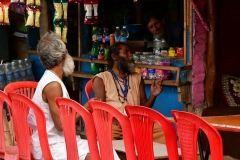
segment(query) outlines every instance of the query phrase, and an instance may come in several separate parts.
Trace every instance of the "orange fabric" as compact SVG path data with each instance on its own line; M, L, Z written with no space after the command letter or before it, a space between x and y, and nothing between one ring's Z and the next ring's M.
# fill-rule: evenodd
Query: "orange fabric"
M123 105L119 100L118 91L117 91L113 76L112 75L109 71L104 71L106 72L102 72L96 75L96 77L98 77L102 79L105 86L106 98L106 102L119 110L123 113L124 108L126 104L136 105L140 105L140 94L139 87L141 80L141 74L137 73L130 74L128 79L129 87L127 97L127 103L126 101ZM118 77L120 79L120 83L123 88L124 88L123 83L122 84L123 80L122 79ZM120 89L119 92L122 97L123 95ZM118 88L119 88L119 84L117 83L116 83ZM120 99L123 100L123 98Z

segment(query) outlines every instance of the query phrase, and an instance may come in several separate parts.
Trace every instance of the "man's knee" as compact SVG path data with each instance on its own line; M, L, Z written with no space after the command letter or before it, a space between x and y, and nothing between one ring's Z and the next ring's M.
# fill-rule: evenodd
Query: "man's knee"
M85 160L91 160L91 157L89 153L86 155L86 156Z

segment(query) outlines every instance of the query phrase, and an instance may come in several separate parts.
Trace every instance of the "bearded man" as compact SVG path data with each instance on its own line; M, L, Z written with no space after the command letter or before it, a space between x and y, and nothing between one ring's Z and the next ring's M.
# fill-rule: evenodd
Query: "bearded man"
M116 108L124 114L124 108L126 104L135 105L140 105L148 107L152 107L157 96L161 93L162 89L162 82L161 80L154 82L151 86L151 94L149 98L146 97L144 80L141 78L141 74L134 72L134 65L133 58L130 47L127 43L119 42L111 46L109 50L108 59L109 71L102 72L96 75L93 79L93 89L94 97L108 103ZM153 141L161 143L165 143L165 140L163 132L158 124L155 124L153 134ZM112 138L115 140L122 139L122 131L120 125L114 120L113 125Z
M60 119L59 110L55 102L55 97L62 97L69 98L68 92L62 80L63 76L67 76L71 74L74 70L74 62L68 52L64 43L59 36L51 32L47 32L42 38L39 42L37 46L37 50L40 60L42 64L46 69L46 70L39 82L35 92L32 100L41 107L44 112L46 119L46 124L49 146L50 144L50 149L53 159L60 160L67 160L66 146L64 136ZM30 110L28 117L28 122L33 131L32 134L32 153L34 158L39 160L43 159L40 145L39 140L39 136L37 130L37 126L35 118L34 113ZM78 136L76 137L78 148L79 160L92 160L89 154L89 150L87 140L82 139ZM115 159L119 160L115 152ZM77 115L77 119L80 117Z

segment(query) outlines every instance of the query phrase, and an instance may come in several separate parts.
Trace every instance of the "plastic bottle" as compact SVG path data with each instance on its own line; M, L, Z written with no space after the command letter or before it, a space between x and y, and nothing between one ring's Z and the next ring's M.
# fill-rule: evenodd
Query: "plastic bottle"
M166 38L164 38L161 36L154 36L153 39L153 52L155 55L168 56L168 48L169 48L167 43L165 39Z
M104 60L107 60L108 57L109 45L106 45L104 49Z
M22 80L19 68L18 63L17 61L12 61L14 62L11 62L13 74L13 77L14 81L21 81Z
M104 44L100 44L98 56L98 60L104 60Z
M25 58L24 60L25 62L27 77L27 79L31 81L35 81L33 80L35 79L32 71L32 64L30 59Z
M92 44L92 49L90 55L90 59L95 60L99 59L98 58L98 54L99 50L97 44L95 43ZM96 74L98 73L98 64L94 63L90 63L90 68L91 74L95 75Z
M104 38L103 43L108 44L110 44L110 38L109 29L108 28L104 28L103 35L103 40Z
M27 81L28 80L26 70L23 64L23 61L22 60L18 60L18 64L21 77L21 78L23 81Z
M99 30L97 38L99 43L103 43L102 42L103 35L102 28L99 28Z
M115 42L120 42L121 32L119 26L117 26L115 31L114 34L115 38Z
M6 83L8 84L12 82L14 82L12 68L11 63L4 63L4 70L6 77Z
M121 35L120 41L123 42L127 43L127 40L129 36L129 32L127 31L126 26L123 26L123 30L122 28L121 32L120 36Z
M95 25L93 25L92 28L92 41L95 42L99 39L97 39L98 35L98 27Z
M6 85L5 77L4 70L4 65L2 64L0 64L0 90L4 90L4 89Z

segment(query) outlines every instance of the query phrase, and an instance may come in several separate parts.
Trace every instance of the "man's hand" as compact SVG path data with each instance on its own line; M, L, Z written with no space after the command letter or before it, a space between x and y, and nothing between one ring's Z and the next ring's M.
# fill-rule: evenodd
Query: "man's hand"
M162 80L158 80L156 81L154 80L153 84L151 86L151 92L152 96L156 97L157 96L162 92Z

